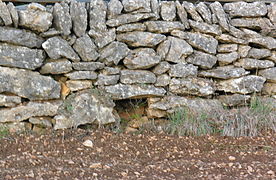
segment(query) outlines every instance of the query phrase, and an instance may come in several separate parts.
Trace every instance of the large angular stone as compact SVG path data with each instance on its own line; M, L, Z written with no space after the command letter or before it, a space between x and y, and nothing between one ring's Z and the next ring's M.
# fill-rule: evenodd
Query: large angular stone
M161 11L160 13L163 20L168 21L173 21L175 19L176 15L176 9L175 2L173 1L165 1L161 2Z
M254 37L256 38L251 38L247 41L250 43L255 44L253 45L258 45L264 47L268 49L276 49L276 39L271 37Z
M67 82L66 80L66 85L69 89L71 92L78 91L91 88L93 87L93 84L91 80L68 80Z
M202 18L201 17L196 10L196 8L194 4L193 3L184 1L182 5L183 7L184 5L184 7L187 12L191 17L192 19L199 22L203 22Z
M151 9L153 13L155 16L153 19L156 20L160 18L160 9L161 11L160 7L159 0L151 0Z
M164 96L166 92L166 90L162 88L158 88L152 85L143 84L137 85L138 84L134 85L116 84L117 85L106 86L102 88L107 92L107 93L111 95L111 97L115 100L129 99L140 98L154 97L159 96Z
M215 54L218 45L218 41L214 38L211 36L205 35L198 33L185 32L176 30L175 30L170 33L174 36L180 37L179 38L187 40L188 43L195 48L200 49L198 50L203 50L203 51L211 54Z
M94 0L90 2L90 6L89 21L90 29L95 31L98 32L106 32L107 30L106 22L107 12L107 5L105 1L103 0Z
M243 59L239 59L239 61L235 62L234 65L238 67L242 67L247 70L258 69L263 69L267 68L274 67L275 64L271 61L267 60L260 60L249 58L241 58Z
M247 57L258 59L261 59L266 58L270 56L271 56L271 51L267 49L263 49L251 48L248 53Z
M212 24L212 15L210 10L207 5L203 2L201 2L197 4L196 7L197 12L198 12L206 23L211 24Z
M159 34L152 33L148 32L144 32L137 31L133 32L130 32L122 34L118 34L116 38L117 38L118 41L124 42L130 46L135 47L153 47L157 45L166 39L166 36Z
M222 34L222 32L219 26L217 25L212 25L202 22L198 22L191 20L189 20L189 23L192 28L196 31L207 34L213 35L215 35L213 36Z
M258 76L253 75L250 75L246 76L235 79L226 80L218 82L218 90L221 90L227 92L243 94L247 94L255 92L259 92L262 90L264 83L266 80L265 78Z
M210 5L211 11L212 11L218 21L219 25L224 29L222 30L229 31L229 26L227 17L222 6L219 2L215 2L211 4Z
M94 40L94 41L98 48L102 48L112 42L115 41L116 37L116 32L115 28L111 28L113 29L110 29L104 32L97 32L93 30L90 30L88 33L88 35L92 37Z
M31 100L37 100L56 99L60 97L60 92L61 88L59 83L54 80L50 77L40 75L38 72L29 71L29 70L18 69L14 68L0 67L0 77L1 81L0 86L0 93L3 92L9 92L25 98L27 98Z
M128 55L130 51L127 45L121 42L118 42L116 41L111 43L100 51L100 61L102 61L107 65L111 65L113 64L118 65L120 61Z
M78 37L80 37L84 35L86 31L88 23L87 21L88 17L87 12L85 5L85 3L81 2L71 1L70 8L70 13L72 21L73 30L74 34Z
M50 60L46 61L46 62L41 68L40 73L43 74L62 74L67 73L71 71L72 71L72 64L69 60L65 59L61 59L57 60Z
M216 63L217 62L217 58L216 56L205 53L198 51L194 51L194 53L187 58L186 57L186 62L196 65L202 68L203 69L209 69L213 67Z
M132 50L130 54L124 58L124 65L129 69L148 69L156 65L161 61L161 57L158 55L156 53L153 49L149 48L137 48L139 49Z
M110 0L108 3L107 8L108 6L108 9L107 13L108 19L111 19L121 14L122 10L123 10L123 6L121 2L122 1L116 0Z
M99 86L103 86L104 84L104 86L113 85L117 84L120 78L120 75L109 75L99 74L98 77L98 79L95 83L95 85Z
M201 71L199 74L199 76L215 78L222 79L227 79L236 78L250 74L250 72L245 70L246 69L241 68L237 68L231 65L230 66L226 66L218 67L217 68L205 71Z
M41 66L42 66L43 62L45 59L45 55L43 51L44 50L34 49L30 49L26 47L18 46L2 43L0 43L0 65L11 67L15 67L29 69L33 70Z
M160 58L163 60L165 60L166 57L170 49L171 45L171 40L168 40L168 39L164 41L159 44L156 50L158 55L162 57Z
M123 33L124 32L139 31L145 31L147 27L145 27L147 26L141 23L133 23L131 24L125 24L120 26L116 28L116 31L119 32Z
M231 106L229 107L236 106L243 106L248 104L250 100L251 96L250 95L234 94L232 95L225 95L219 96L219 99L224 106Z
M223 5L224 10L232 17L254 17L265 16L267 13L267 7L265 3L263 2L246 3L241 1L242 2L227 3Z
M173 78L170 83L169 87L169 91L175 94L180 95L187 95L206 96L211 95L215 92L214 83L211 81L207 79L199 78L183 78L179 79Z
M216 36L216 38L217 40L222 43L232 43L236 44L247 45L248 43L248 41L243 39L237 38L227 34L222 34L218 36Z
M73 47L75 50L79 55L83 61L96 61L100 55L99 54L97 51L97 47L88 35L83 35L83 36L77 39L73 46Z
M266 78L267 81L271 82L276 83L276 67L273 67L268 69L262 70L259 71L259 75L265 78Z
M120 81L121 83L128 84L152 84L156 82L156 78L155 74L149 71L143 70L122 70L121 72Z
M127 12L143 13L147 13L151 12L151 0L130 0L132 1L126 0L122 0L122 4L124 8L124 11Z
M97 79L97 74L95 72L91 71L76 71L74 72L70 72L72 73L65 74L65 76L72 80L92 80Z
M184 77L197 76L198 68L198 67L191 64L183 63L177 63L179 64L171 65L171 67L169 71L169 75L172 77Z
M268 16L271 22L275 25L276 25L276 3L271 3L268 9Z
M63 2L61 3L55 3L54 7L53 8L53 17L54 17L53 21L53 25L55 28L56 29L62 32L63 35L67 35L71 34L72 22L72 20L70 14L70 9L67 3Z
M52 59L59 59L63 57L67 58L73 61L80 61L80 59L79 57L73 49L66 40L63 39L59 37L54 37L50 38L42 44L43 49L47 52L48 56Z
M62 129L76 127L80 125L87 124L93 124L91 123L102 125L117 122L118 115L114 111L115 103L109 98L98 92L99 91L84 90L71 95L65 100L63 104L60 108L57 116L53 117L56 121L55 126L54 124L54 129Z
M170 84L171 77L169 75L165 74L160 74L162 75L158 75L156 81L154 85L158 87L164 87Z
M160 62L157 66L156 65L152 71L154 73L158 75L164 74L165 73L170 70L171 66L167 61L164 61Z
M99 62L76 62L72 64L74 69L76 70L85 71L93 71L101 69L103 69L105 65L103 63Z
M17 45L25 46L31 48L36 48L34 47L40 48L44 40L44 39L38 36L34 33L23 30L7 27L0 27L0 41L9 43Z
M146 27L147 25L147 30L151 32L158 33L168 33L174 30L184 30L185 28L183 24L177 21L148 21L146 22L145 23Z
M29 119L29 118L39 116L54 116L57 114L59 106L61 105L61 101L50 101L48 102L30 102L25 105L21 105L13 108L1 109L0 112L1 116L0 117L0 122L18 122Z
M217 50L219 53L228 53L236 51L238 51L238 45L236 44L219 44Z
M184 7L181 5L179 1L175 1L176 9L177 11L177 15L183 25L184 25L185 29L189 29L190 28L188 20L188 16L186 11Z
M18 11L19 19L19 25L23 27L28 28L35 31L40 32L44 32L48 30L51 26L52 24L53 16L51 13L47 12L45 7L39 4L35 3L30 3L32 4L29 4L26 10Z
M13 26L16 28L18 27L19 19L17 10L13 4L14 3L10 2L7 4L7 7L10 13L11 18L13 22Z
M239 45L238 50L239 55L242 59L243 58L247 57L248 54L250 49L251 49L251 47L246 45Z
M17 96L9 95L0 94L0 106L9 107L13 107L19 104L21 104L21 98Z
M116 27L121 25L126 24L137 22L143 20L145 20L150 18L154 18L156 15L153 13L137 13L133 14L122 14L117 16L113 18L108 20L106 23L108 26L112 27Z
M4 2L0 1L0 19L2 19L3 23L7 26L12 24L12 20L9 10L7 6Z
M239 54L236 52L232 52L230 53L226 53L220 54L220 53L216 55L217 59L219 63L219 65L223 66L226 65L230 64L237 60L239 58Z
M235 26L233 27L243 28L247 28L259 30L262 29L272 29L273 27L273 26L269 21L267 18L236 18L231 20L231 25Z

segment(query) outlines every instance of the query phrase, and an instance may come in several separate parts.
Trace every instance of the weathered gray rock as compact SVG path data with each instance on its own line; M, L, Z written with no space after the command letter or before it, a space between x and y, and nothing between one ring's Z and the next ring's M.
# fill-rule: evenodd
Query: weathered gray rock
M174 36L180 37L179 38L187 40L188 43L195 48L200 49L198 50L203 50L203 51L211 54L215 54L218 45L218 41L214 38L211 36L205 35L198 33L185 32L176 30L175 30L170 33Z
M197 12L198 12L206 23L211 24L212 24L212 15L210 10L207 5L203 2L201 2L197 4L196 7Z
M235 79L226 80L218 82L218 90L221 90L227 92L243 94L247 94L255 92L259 92L262 90L264 82L266 81L266 79L262 77L253 75L250 75L246 76Z
M187 12L191 17L192 19L199 22L203 22L202 18L201 17L196 10L196 8L193 3L184 1L182 4Z
M13 22L14 27L17 28L18 26L19 20L18 13L15 7L12 2L9 2L7 5L7 7L9 11L11 18Z
M275 98L276 96L275 97L276 93L276 83L272 83L266 82L264 85L263 89L262 90L262 94L269 95L274 95Z
M201 52L202 51L195 51L194 49L194 53L187 58L186 57L186 62L196 65L202 68L203 69L209 69L213 67L216 63L217 62L217 58L216 56Z
M227 17L222 6L219 2L215 2L211 4L210 3L210 8L213 13L218 21L219 25L224 29L222 30L229 31L229 26Z
M218 36L216 36L216 38L217 40L222 43L232 43L237 44L246 45L249 43L247 42L249 41L238 38L232 36L227 34L222 34Z
M228 53L236 51L238 51L238 45L236 44L219 44L217 50L219 53Z
M171 67L169 71L169 75L172 77L181 77L185 78L183 77L197 76L198 71L198 67L191 64L183 63L177 63L179 64L171 65Z
M131 53L127 56L125 57L123 61L125 66L129 69L148 69L156 65L161 61L161 57L158 55L156 53L153 49L149 48L139 48L131 51Z
M102 48L112 42L116 39L116 32L115 28L111 28L113 29L110 29L104 32L96 32L92 30L89 31L88 34L90 36L93 38L95 43L98 47L98 48Z
M74 34L76 34L77 37L80 37L84 35L86 31L88 23L87 21L88 17L87 12L85 5L85 3L81 2L71 1L70 8L70 13L72 21L73 30Z
M14 68L0 67L0 77L1 81L0 86L0 93L5 92L9 92L25 98L27 98L31 100L39 100L56 99L60 97L60 84L54 80L50 77L40 75L38 72L29 71L29 70L18 69Z
M173 21L175 19L176 15L176 9L175 2L171 1L165 1L161 2L161 13L160 11L161 16L164 21Z
M4 26L4 23L2 19L0 17L0 26Z
M12 20L9 10L7 6L4 2L1 1L0 4L0 19L2 19L2 20L6 26L11 25L13 23Z
M169 91L175 94L180 95L190 95L203 96L207 96L213 94L215 91L214 84L211 80L200 78L183 78L179 79L173 78L170 83L169 87Z
M234 94L232 95L225 95L219 96L219 99L224 106L231 106L229 107L238 106L242 106L247 105L250 101L251 96L250 95Z
M268 69L262 70L259 71L259 75L265 78L266 78L267 81L271 82L276 83L276 67L273 67Z
M107 5L105 1L103 0L94 0L90 2L90 6L89 21L90 29L96 32L102 32L102 33L107 31L106 21L107 13Z
M43 74L62 74L67 73L71 71L72 71L72 65L70 61L66 59L60 59L56 60L50 60L46 61L46 62L41 68L40 73Z
M53 20L53 25L57 30L61 31L63 35L67 35L71 34L72 25L72 21L70 13L70 9L68 4L64 2L60 3L55 3L54 7L53 8L53 15L54 19Z
M171 45L171 40L168 40L168 39L164 41L159 44L156 50L158 55L160 56L162 60L166 60L165 59L170 49Z
M177 15L183 25L184 25L185 29L189 29L190 28L188 20L187 13L185 9L180 3L179 1L175 1L176 8L177 12Z
M265 16L267 13L267 7L265 3L263 2L245 3L247 2L235 2L233 3L225 3L223 7L226 12L232 17L254 17Z
M156 17L157 16L153 13L136 13L134 14L122 14L117 16L113 18L108 20L106 23L108 26L113 27L120 26L120 25L132 23L147 19Z
M54 37L50 38L42 44L43 49L47 52L48 56L52 59L59 59L63 57L64 57L73 61L80 61L80 59L79 57L73 49L66 40L63 39L59 37Z
M111 65L113 64L118 65L119 62L128 55L130 51L126 44L123 44L125 43L115 41L111 43L100 51L100 57L99 59L105 63L107 65Z
M51 26L52 24L53 16L51 13L47 12L45 7L39 4L35 3L30 3L32 4L29 4L26 10L18 11L19 21L19 25L23 27L28 28L35 31L40 32L44 32L48 30Z
M74 46L72 45L76 42L77 38L74 34L73 34L66 36L62 36L62 39L66 40L70 46Z
M229 24L229 34L237 38L244 39L246 39L246 33L240 29L233 26Z
M217 68L205 71L201 71L198 76L207 77L222 79L227 79L236 78L250 74L250 72L245 70L246 69L241 68L237 68L231 65L230 66L226 66L218 67Z
M271 54L270 50L266 49L263 49L251 48L248 53L247 57L248 57L256 59L261 59L266 58L270 56L271 56Z
M107 7L108 9L107 13L108 19L114 18L115 17L121 14L122 10L123 10L123 6L121 2L122 1L116 0L110 0L108 3Z
M1 116L0 117L0 122L18 122L29 119L29 118L37 116L55 116L57 113L58 109L61 104L61 101L51 101L49 102L30 102L25 105L21 105L13 108L1 109L0 112Z
M68 80L67 82L66 80L66 85L69 89L71 92L78 91L91 88L93 87L93 84L91 80Z
M35 47L40 48L44 40L40 37L38 36L34 33L23 30L7 27L0 27L0 41L9 43L17 45L25 46L30 48L34 48Z
M34 49L30 49L26 47L18 46L2 43L0 43L0 65L11 67L15 67L29 69L33 70L41 66L42 66L43 62L45 59L45 55L43 51L43 50Z
M48 117L31 117L30 119L29 117L29 121L31 124L38 125L39 127L46 128L52 128L52 119Z
M121 67L104 67L104 69L100 71L102 73L100 74L107 75L116 75L120 74L121 69L119 68Z
M234 27L244 28L257 29L255 30L266 29L272 29L273 27L273 26L269 21L267 18L236 18L231 20L231 25L235 26Z
M158 33L168 33L174 30L183 30L185 29L184 25L180 22L176 21L148 21L144 23L147 27L147 30L151 32Z
M97 51L97 47L88 35L85 35L77 39L73 46L74 49L79 55L83 61L96 61L100 55L99 54Z
M192 28L196 31L207 34L213 35L215 35L213 36L222 34L222 32L219 26L217 25L211 25L203 22L199 22L191 20L189 20L189 23Z
M62 33L59 31L53 28L50 28L48 31L40 33L40 36L44 38L48 38L61 35Z
M113 85L117 84L120 78L120 75L109 75L99 74L98 77L98 79L95 83L95 85L101 86L103 85L107 86L109 85Z
M135 47L153 47L157 45L166 39L166 36L159 34L152 33L148 32L144 32L137 31L133 32L130 32L122 34L118 34L116 38L117 38L118 41L124 42L130 46Z
M158 75L156 81L154 85L157 87L164 87L169 85L170 83L171 77L169 75L165 74L160 74L162 75Z
M149 0L130 0L132 1L126 0L122 0L122 2L124 9L125 12L146 13L152 12L151 11L151 1Z
M13 107L19 104L21 104L21 98L17 96L9 95L0 94L0 106L9 107Z
M76 71L74 72L70 72L72 73L65 74L65 76L72 80L92 80L97 79L97 74L95 72L91 71Z
M241 29L243 33L242 37L240 38L242 39L246 39L255 38L258 37L256 38L262 37L262 35L253 30L252 30L245 28L241 28Z
M268 9L268 16L271 22L275 25L276 25L276 3L271 3Z
M59 110L58 115L54 117L56 123L53 129L63 129L67 128L76 127L83 124L89 124L93 123L102 125L117 122L118 115L112 111L114 111L115 104L109 97L105 96L98 91L84 90L71 95L67 98Z
M151 9L155 16L153 19L156 20L160 18L160 13L161 9L159 4L159 0L151 0Z
M258 69L263 69L267 68L274 67L275 64L271 61L267 60L260 60L249 58L241 58L243 59L239 59L239 61L235 62L234 65L238 67L242 67L247 70Z
M257 38L252 38L248 40L248 42L254 44L254 45L258 45L269 49L276 49L276 39L271 37L255 37Z
M266 59L273 61L275 64L276 62L276 51L272 51L271 56Z
M145 31L147 27L145 27L147 26L141 23L133 23L131 24L125 24L118 27L116 29L117 32L124 32L139 31Z
M166 90L162 88L158 88L153 86L153 85L142 84L138 85L139 84L133 85L118 84L114 85L108 86L103 87L104 90L111 95L111 97L115 100L128 99L139 98L143 98L160 96L164 96L166 92Z
M239 56L242 58L247 57L248 54L250 49L252 48L249 46L243 45L239 45L238 50Z
M165 73L170 70L171 65L166 61L164 61L160 62L157 66L156 65L152 71L154 73L158 75L164 74Z
M74 62L76 63L72 63L73 67L75 70L86 71L93 71L101 69L103 69L105 65L103 63L99 62Z
M236 52L233 52L229 53L217 54L216 56L220 66L222 66L230 64L237 60L239 58L239 54Z
M149 71L143 70L122 70L121 72L120 81L121 83L128 84L152 84L156 82L156 78L155 74Z

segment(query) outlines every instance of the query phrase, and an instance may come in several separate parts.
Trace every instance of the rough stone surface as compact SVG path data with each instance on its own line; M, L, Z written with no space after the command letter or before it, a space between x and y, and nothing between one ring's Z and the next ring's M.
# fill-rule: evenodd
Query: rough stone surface
M209 69L213 67L216 63L217 62L217 58L216 56L205 53L198 51L194 51L194 53L187 58L186 57L186 62L196 65L202 68L203 69Z
M238 50L239 56L242 58L247 57L248 54L251 48L250 46L243 45L239 45Z
M136 12L143 13L147 13L151 12L151 1L149 0L130 0L132 1L126 0L122 0L122 4L124 8L124 11L127 12L133 12L138 13Z
M42 44L43 49L47 52L48 56L52 59L58 59L63 58L61 57L67 58L73 61L80 61L80 59L79 57L73 49L69 44L68 42L63 39L59 37L54 37L50 38Z
M44 50L34 49L30 49L26 47L18 46L2 43L0 43L0 65L5 66L11 67L15 67L33 70L41 66L42 66L43 62L45 59L45 55L43 51Z
M202 18L201 17L196 10L196 8L194 4L193 3L184 1L182 4L187 12L191 17L192 19L199 22L203 22Z
M252 38L248 40L248 42L253 44L257 45L270 49L276 49L276 39L271 37L255 37L257 38Z
M97 51L97 47L96 46L88 35L85 35L77 39L73 46L74 50L78 53L82 60L83 61L96 61L100 55L99 54Z
M121 2L122 1L116 0L110 0L108 3L107 7L108 9L107 13L108 19L114 18L115 17L121 14L122 10L123 10L123 6Z
M159 34L152 33L148 32L144 32L136 31L134 32L130 32L122 34L118 34L116 38L117 38L117 40L125 43L133 47L153 47L155 46L166 39L166 36Z
M91 29L88 33L90 37L91 36L94 39L95 43L98 47L98 48L102 48L112 42L116 39L116 35L115 31L116 32L115 28L112 28L107 31L103 32L96 32L92 30Z
M183 30L185 29L184 25L180 22L176 21L148 21L144 23L147 27L147 30L151 32L158 33L168 33L174 30Z
M168 62L164 61L160 62L157 66L156 65L152 71L154 73L158 75L164 74L165 73L170 70L171 66Z
M267 81L271 82L276 83L276 67L273 67L271 68L259 71L259 75L265 78L266 78Z
M92 2L91 0L90 6L89 21L90 29L95 31L98 32L106 32L107 30L106 22L107 12L107 5L105 1L103 0L93 0Z
M52 101L50 102L30 102L25 105L21 105L13 108L1 109L0 112L1 116L0 117L0 122L18 122L29 119L29 118L39 116L55 116L57 113L58 109L61 104L61 101Z
M248 41L246 40L240 39L227 34L222 34L218 36L216 36L216 38L217 40L222 43L232 43L236 44L247 45L248 43Z
M13 25L16 29L18 26L19 20L18 13L15 7L12 2L9 2L7 5L7 7L9 11L11 18L13 22Z
M181 5L179 1L175 1L176 8L177 12L177 15L183 25L184 25L185 29L189 29L190 27L189 25L187 13L184 7Z
M236 78L247 75L251 72L244 70L246 69L240 68L236 68L233 66L221 66L223 67L218 67L214 69L205 71L201 71L199 74L199 76L215 78L222 79L227 79Z
M236 44L221 44L219 45L218 46L217 51L220 53L228 53L233 52L238 50L238 45Z
M40 4L33 3L29 5L28 6L27 10L18 11L19 19L19 25L23 27L28 28L35 31L40 32L44 32L48 30L51 26L52 24L53 16L51 13L47 12L45 7L40 5Z
M197 12L198 12L206 23L211 24L212 24L212 15L210 10L207 5L203 2L201 2L197 4L196 7Z
M47 128L51 128L52 126L51 120L52 120L51 118L47 117L31 117L30 119L29 117L29 121L31 124L38 125L40 127Z
M161 2L161 13L160 11L161 16L164 21L173 21L175 19L176 15L176 9L175 2L173 1L165 1Z
M71 92L78 91L91 88L93 87L93 85L92 81L88 80L68 80L67 82L66 80L66 85L70 90Z
M47 60L45 64L41 67L40 73L43 74L62 74L67 73L71 71L72 71L72 65L70 61L66 59L59 59L57 60Z
M134 23L130 24L125 24L118 27L116 29L117 32L123 32L121 33L125 32L140 31L145 31L147 27L146 26L145 24L139 23Z
M239 54L236 52L230 52L232 53L217 54L216 56L219 63L220 66L221 64L221 66L230 64L237 60L239 58Z
M8 107L13 107L19 104L21 104L21 98L17 96L10 95L6 95L0 94L0 108L1 106Z
M263 89L262 90L262 94L269 95L274 95L275 97L276 93L276 83L267 83L269 82L265 83Z
M106 75L116 75L120 74L121 69L119 68L121 67L105 67L102 71L101 69L101 74Z
M98 79L95 83L95 85L101 86L103 85L107 86L108 85L113 85L117 84L120 78L120 75L108 75L100 74L98 75Z
M268 29L272 28L272 25L267 18L235 18L237 19L232 19L231 21L231 25L232 25L239 28L247 28L259 30L262 29Z
M54 28L50 28L48 31L40 33L40 36L44 38L48 38L61 35L62 34L61 31L59 31Z
M222 34L222 32L219 26L217 25L212 25L202 22L198 22L191 20L189 20L189 23L190 25L195 31L207 34L213 35L215 35L213 36Z
M74 1L71 1L70 8L70 14L72 19L73 31L76 35L78 37L80 37L84 35L86 31L88 24L87 20L88 18L87 11L85 5L85 3L78 2Z
M89 123L100 124L102 125L116 122L118 117L116 113L113 113L113 108L115 107L115 103L109 98L101 94L96 91L95 92L90 90L84 90L71 95L67 98L59 110L58 115L54 117L56 123L53 129L62 129L74 127L78 127L80 125Z
M152 84L156 82L156 78L155 74L149 71L143 70L122 70L121 72L120 81L121 83L128 84Z
M188 95L207 96L213 94L215 90L213 82L207 79L199 78L185 78L179 79L173 78L170 83L169 87L169 91L175 94L180 95Z
M250 95L234 94L232 95L223 95L219 97L219 99L224 106L231 106L229 107L238 106L243 106L248 104L250 100L251 96Z
M27 98L31 100L39 100L56 99L60 97L60 84L54 80L50 77L40 75L38 72L33 72L28 70L18 69L14 68L0 67L0 77L1 81L0 86L0 93L5 92L9 92L25 98Z
M11 25L13 23L12 20L9 10L7 6L4 2L1 1L0 4L0 18L6 26Z
M197 76L198 68L198 67L191 64L181 63L177 63L179 64L171 65L171 67L169 71L169 75L172 77L181 77L181 78L192 76Z
M118 42L116 41L111 43L100 51L100 60L104 62L107 65L111 65L113 64L118 65L120 61L128 55L130 51L127 45L121 42Z
M243 68L248 70L257 69L263 69L267 68L274 67L275 64L271 61L267 60L260 60L249 58L241 58L243 59L239 59L239 61L235 62L234 65L238 67L243 67Z
M227 17L222 6L219 2L215 2L211 4L210 3L210 8L213 13L218 21L219 25L224 29L222 30L229 31L229 26Z
M253 75L249 75L247 76L242 77L235 79L225 80L218 83L218 87L217 88L226 92L236 93L243 94L247 94L255 92L259 92L262 90L264 83L266 80L265 78L258 76Z
M266 58L270 56L271 56L271 54L270 50L266 49L263 49L251 48L248 53L247 57L248 57L256 59L261 59Z
M266 59L270 60L274 62L275 64L276 62L276 51L272 51L272 52L271 56Z
M170 76L166 74L162 74L162 75L157 76L156 83L154 85L157 87L164 87L170 84L170 80L171 80Z
M62 32L63 35L67 35L71 34L72 22L72 20L70 14L70 9L67 3L63 2L61 3L55 3L54 7L53 8L53 24L56 29Z
M161 57L157 55L155 51L153 49L149 48L137 48L139 49L132 50L130 54L126 57L125 57L123 61L125 66L129 69L148 69L156 65L161 61Z
M158 88L152 85L143 84L139 85L138 84L134 85L116 84L117 85L105 86L103 89L108 93L109 93L114 100L130 99L137 98L143 98L159 96L164 96L166 92L166 90L162 88Z
M76 62L72 64L74 69L76 70L85 71L94 71L99 69L103 69L104 68L104 64L100 62Z
M276 3L271 3L268 9L268 16L271 21L275 26L276 24Z
M97 79L97 74L95 72L91 71L77 71L73 72L70 73L66 74L65 75L65 76L72 80L83 80L87 79L88 80L92 80Z

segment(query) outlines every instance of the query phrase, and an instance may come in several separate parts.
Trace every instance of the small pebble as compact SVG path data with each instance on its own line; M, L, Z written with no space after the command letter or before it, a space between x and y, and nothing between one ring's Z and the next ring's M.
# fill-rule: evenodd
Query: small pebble
M235 161L237 159L233 156L229 156L229 160L231 161Z
M90 140L85 140L83 143L84 146L92 148L93 146L93 142Z

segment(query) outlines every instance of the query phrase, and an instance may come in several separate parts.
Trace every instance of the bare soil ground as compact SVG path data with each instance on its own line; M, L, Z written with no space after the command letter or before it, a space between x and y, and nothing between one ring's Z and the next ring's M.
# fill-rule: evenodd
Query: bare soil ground
M238 138L215 136L193 137L185 137L171 136L160 133L127 134L123 133L116 134L110 131L102 130L90 130L77 129L73 130L47 132L42 134L27 133L18 135L9 135L0 139L0 179L43 179L47 180L56 179L160 179L221 179L225 180L230 179L259 179L264 180L276 179L276 138L275 134L269 135L262 137L242 137ZM93 141L93 147L87 147L82 144L87 140Z

